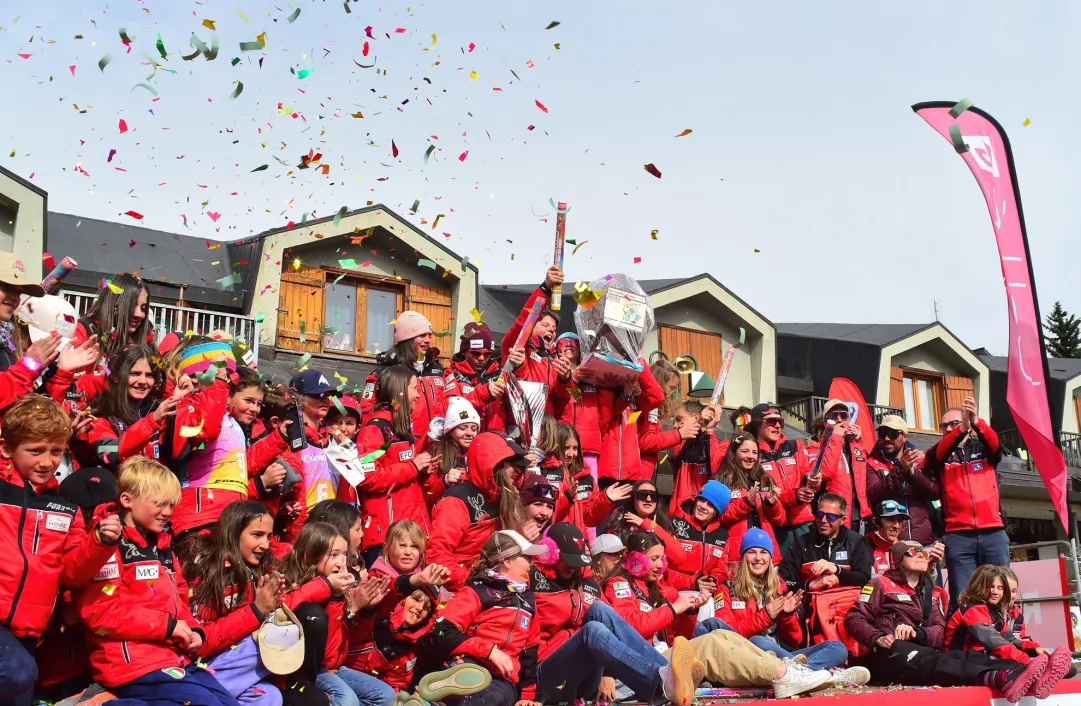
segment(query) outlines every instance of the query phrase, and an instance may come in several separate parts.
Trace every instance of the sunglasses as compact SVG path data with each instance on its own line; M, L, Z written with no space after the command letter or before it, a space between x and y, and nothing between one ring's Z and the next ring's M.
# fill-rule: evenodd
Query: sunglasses
M492 355L493 351L489 350L471 350L466 353L472 357L486 357Z
M962 420L952 420L954 421L945 422L940 424L940 429L943 430L954 429L962 424Z
M839 411L833 411L828 414L826 418L841 421L847 421L850 416L848 411Z
M908 557L920 559L929 559L930 555L927 550L913 548L906 551L905 556Z
M776 417L772 417L766 419L763 421L764 425L772 427L774 426L779 427L783 427L784 423L782 418Z
M821 511L816 511L814 514L815 518L820 520L824 518L829 522L832 523L844 517L844 514L829 513Z
M653 490L637 490L634 496L637 501L646 502L656 502L657 496L657 491Z
M879 439L883 439L896 440L903 433L895 429L883 428L877 431L877 435Z

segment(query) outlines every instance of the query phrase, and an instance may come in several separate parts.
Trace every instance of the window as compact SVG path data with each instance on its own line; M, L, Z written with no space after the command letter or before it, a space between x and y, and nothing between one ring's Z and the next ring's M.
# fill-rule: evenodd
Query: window
M4 196L0 195L0 250L8 252L14 252L14 241L15 229L19 205Z
M373 354L388 350L393 344L393 327L391 322L395 319L397 294L389 290L369 288L367 292L366 321L366 349Z
M718 374L723 358L721 335L717 334L661 324L659 328L658 343L670 360L674 361L680 356L689 355L695 359L698 369L713 378ZM681 377L683 398L689 394L690 375Z
M943 393L943 382L940 376L921 374L902 368L903 400L906 422L911 430L938 432L938 421L944 409L942 405Z

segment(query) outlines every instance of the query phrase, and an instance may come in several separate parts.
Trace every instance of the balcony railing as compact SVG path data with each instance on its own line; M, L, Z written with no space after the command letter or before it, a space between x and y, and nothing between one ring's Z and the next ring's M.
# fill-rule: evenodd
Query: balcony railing
M155 329L158 343L170 332L179 331L207 335L216 330L226 331L234 337L244 340L257 357L259 349L259 324L254 318L249 316L152 303L150 307L150 317ZM78 316L84 316L91 307L96 297L92 294L64 290L59 293L75 307Z
M1061 449L1067 465L1077 468L1081 466L1081 433L1060 432ZM1015 455L1021 450L1025 452L1025 463L1031 469L1033 464L1028 456L1026 444L1017 428L999 432L998 434L1001 445Z
M815 417L822 413L828 398L819 396L810 396L785 405L781 405L779 408L787 423L794 427L801 428L810 433L811 425ZM893 414L904 417L904 410L888 406L868 405L869 411L873 419L873 423L876 428L884 416Z

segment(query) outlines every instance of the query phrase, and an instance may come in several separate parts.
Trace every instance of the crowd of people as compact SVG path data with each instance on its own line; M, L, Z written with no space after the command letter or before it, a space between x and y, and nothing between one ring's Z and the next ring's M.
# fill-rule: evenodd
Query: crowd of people
M576 376L583 352L575 334L557 335L558 314L545 309L515 348L535 301L548 298L564 276L553 266L497 348L487 325L468 323L448 367L441 365L429 322L418 312L402 311L394 322L393 345L361 387L349 390L311 367L280 384L260 375L250 350L224 333L159 335L150 327L150 290L133 274L113 276L68 341L54 333L32 336L13 315L22 298L44 295L18 268L0 268L0 318L13 333L0 367L0 586L0 705L45 702L358 706L441 703L511 706L622 700L689 706L701 684L760 690L777 698L866 683L945 686L986 685L1014 702L1027 695L1045 698L1073 669L1068 648L1044 649L1025 634L994 480L999 441L971 401L942 415L942 438L925 456L908 443L905 420L887 415L874 430L858 428L841 400L829 400L809 442L785 438L782 413L770 402L734 411L732 439L717 438L721 407L681 398L681 374L665 358L645 365L635 384L617 390L586 384ZM518 381L547 386L545 414L532 435L519 428L507 388ZM662 498L654 473L663 459L676 471L671 499ZM878 438L870 455L856 444L866 432Z

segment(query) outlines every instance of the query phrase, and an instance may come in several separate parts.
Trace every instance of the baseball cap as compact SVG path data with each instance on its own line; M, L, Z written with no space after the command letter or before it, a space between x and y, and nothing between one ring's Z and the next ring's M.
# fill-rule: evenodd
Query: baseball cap
M256 632L260 660L269 672L279 675L289 675L300 669L304 661L304 633L303 626L289 608L283 604L275 612Z
M39 297L26 297L15 311L17 318L27 323L29 335L32 343L47 337L54 331L63 339L70 339L74 337L78 319L74 306L61 297L52 294Z
M290 382L290 388L298 394L314 396L333 395L337 395L338 391L336 387L332 386L324 373L318 370L308 369L293 376Z
M898 431L904 434L908 434L909 430L907 424L903 418L897 415L886 415L878 425L876 429L888 428Z
M589 547L583 534L575 525L565 522L554 523L550 529L547 536L554 541L560 553L560 557L568 567L579 568L591 565L591 559L588 553Z
M771 403L762 403L751 409L751 423L754 424L762 421L768 418L781 418L782 416L776 406Z
M21 260L14 258L11 253L4 253L0 258L0 284L4 284L6 289L15 289L19 293L34 297L43 297L45 293L44 287L30 279L26 273L26 269Z
M910 540L899 540L893 544L890 548L891 555L895 566L899 567L905 555L911 550L922 550L923 546L918 542Z
M494 533L489 541L494 542L495 546L495 558L499 561L504 561L521 556L541 556L547 552L547 548L530 542L519 533L513 530L501 530Z
M910 517L906 506L893 500L887 500L882 502L879 510L878 517L902 517L909 519Z
M848 412L848 404L842 400L835 398L830 398L823 407L823 415L827 414L832 410L839 407Z
M534 472L523 473L519 483L519 493L522 503L526 505L537 502L555 503L558 492L557 487L553 485L541 474Z
M601 534L596 537L591 544L590 551L591 555L595 556L599 554L618 553L625 550L625 546L619 537L613 534Z

